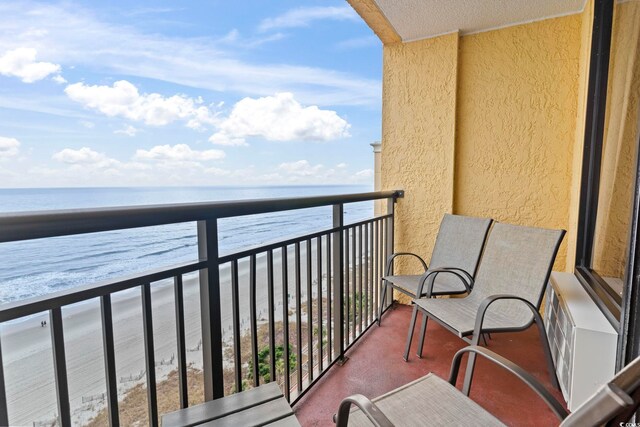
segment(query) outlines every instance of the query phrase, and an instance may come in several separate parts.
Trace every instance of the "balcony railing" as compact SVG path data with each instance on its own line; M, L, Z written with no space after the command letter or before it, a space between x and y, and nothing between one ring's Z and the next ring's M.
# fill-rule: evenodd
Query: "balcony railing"
M188 222L197 222L198 260L95 284L90 284L51 294L0 305L0 324L44 312L49 313L57 405L56 421L65 427L72 423L62 309L66 306L98 298L100 306L106 393L100 397L106 402L110 425L119 425L118 383L112 307L112 294L137 287L141 295L145 369L137 375L146 379L149 425L159 425L156 366L165 362L155 360L152 294L152 288L162 281L173 280L177 365L180 408L188 407L187 357L185 309L183 277L190 273L198 273L202 335L196 350L202 351L205 401L221 397L225 394L224 374L225 364L233 366L233 392L267 381L279 381L288 400L296 403L333 364L344 362L345 352L376 320L380 295L378 286L386 257L393 251L394 201L404 195L400 190L346 195L260 200L6 214L0 215L0 243ZM218 253L218 219L323 206L333 206L333 224L332 228L222 256ZM344 224L344 204L387 199L387 213L354 223ZM221 299L221 291L231 294L233 356L225 362ZM268 339L268 372L263 379L259 370L259 324L266 322ZM0 425L9 425L8 399L0 344ZM247 327L241 323L240 310L249 308L250 355L243 361L242 336ZM276 354L280 350L283 355L279 374ZM239 277L240 270L248 272L248 280L242 281ZM266 304L266 320L258 307ZM230 280L221 281L221 272L230 275ZM259 262L266 274L257 274ZM277 323L281 325L282 333L277 331ZM294 367L290 353L295 354Z

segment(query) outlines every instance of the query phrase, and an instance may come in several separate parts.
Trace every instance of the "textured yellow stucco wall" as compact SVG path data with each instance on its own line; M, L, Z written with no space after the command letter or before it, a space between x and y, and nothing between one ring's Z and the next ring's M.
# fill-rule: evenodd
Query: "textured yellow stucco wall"
M623 278L626 264L627 239L630 222L635 169L640 97L640 0L635 0L622 3L617 3L614 10L614 18L607 99L607 112L604 139L594 247L593 268L603 276L618 278Z
M459 214L488 217L508 223L556 228L568 228L569 208L577 109L581 27L581 15L573 15L461 37L459 64L455 188L454 211ZM561 270L565 268L567 245L564 241L554 267Z
M429 258L442 215L452 210L453 196L456 96L458 43L458 34L452 34L443 37L404 44L400 43L384 46L383 61L382 161L381 166L382 188L387 189L404 189L408 197L399 200L396 206L395 246L397 251L411 250ZM414 271L415 265L400 265L404 271Z
M384 44L382 151L380 172L383 189L404 189L407 197L396 204L396 251L414 251L429 260L442 215L447 212L488 217L510 223L567 229L568 235L560 250L555 270L573 270L574 261L586 97L593 5L589 0L583 13L464 36L455 34L409 43ZM418 265L399 262L397 271L404 273L416 272Z

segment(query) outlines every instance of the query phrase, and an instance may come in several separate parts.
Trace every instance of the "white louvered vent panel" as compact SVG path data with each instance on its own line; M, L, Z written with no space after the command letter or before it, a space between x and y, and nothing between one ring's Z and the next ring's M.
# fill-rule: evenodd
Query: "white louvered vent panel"
M553 272L551 276L550 283L547 288L544 315L544 320L553 359L563 395L571 412L595 392L599 386L611 379L614 375L617 338L617 333L592 300L573 274Z

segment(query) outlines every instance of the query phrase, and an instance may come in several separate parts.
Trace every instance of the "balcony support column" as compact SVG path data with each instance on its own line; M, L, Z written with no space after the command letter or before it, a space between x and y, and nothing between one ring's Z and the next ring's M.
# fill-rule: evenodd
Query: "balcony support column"
M382 145L380 141L376 141L370 144L373 150L374 164L374 191L381 191L382 185L381 165L382 151ZM374 213L376 216L383 215L385 211L385 199L374 201Z
M205 402L224 396L223 375L222 338L219 263L217 218L198 221L197 225L198 241L198 250L199 260L206 262L207 268L200 270L199 275L202 330L202 344Z

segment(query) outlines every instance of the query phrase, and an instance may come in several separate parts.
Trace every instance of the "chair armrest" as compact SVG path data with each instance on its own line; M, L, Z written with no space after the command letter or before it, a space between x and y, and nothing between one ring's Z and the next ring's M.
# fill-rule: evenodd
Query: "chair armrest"
M516 364L488 349L478 346L467 346L456 353L453 359L449 379L449 383L455 386L457 379L462 358L465 353L474 353L480 355L488 360L513 374L537 394L561 421L568 416L568 412L538 380L529 373Z
M422 265L425 271L428 269L427 263L418 255L414 253L406 252L398 252L394 253L388 257L385 270L385 275L390 275L393 264L394 259L400 256L410 256L414 257L418 259Z
M473 287L475 283L473 276L468 272L465 270L461 268L453 267L442 267L448 270L449 270L457 272L465 276L469 282L470 287Z
M347 427L350 413L351 405L354 404L364 413L374 426L379 427L393 427L394 425L370 399L363 395L359 394L355 394L342 400L339 407L338 413L333 415L333 421L336 423L337 427Z
M491 304L499 300L508 299L516 300L521 302L525 304L532 312L534 316L539 315L538 308L529 301L524 298L518 296L507 294L497 294L486 297L481 303L478 309L474 329L474 336L479 335L482 330L482 324L487 310Z
M437 268L426 271L421 278L416 293L416 298L420 298L423 293L424 285L427 284L427 288L426 292L427 298L431 298L435 281L438 274L451 274L458 277L468 292L471 292L471 288L473 287L473 278L470 277L466 278L457 270L463 271L465 270L444 267L442 268ZM466 281L470 279L470 283Z

